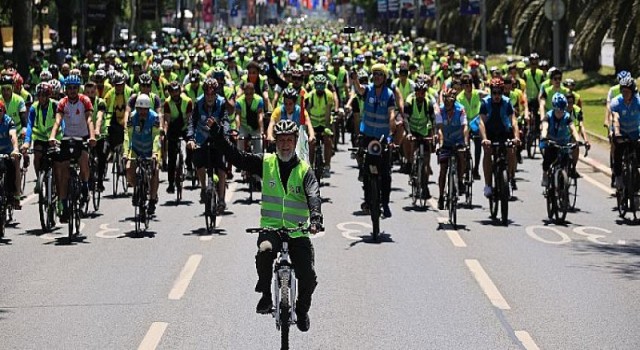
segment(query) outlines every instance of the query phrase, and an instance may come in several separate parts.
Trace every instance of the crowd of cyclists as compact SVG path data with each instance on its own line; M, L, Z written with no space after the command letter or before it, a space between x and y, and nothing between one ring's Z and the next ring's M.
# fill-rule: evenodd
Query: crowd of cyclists
M517 190L515 171L531 138L544 153L542 186L547 186L546 171L557 155L550 144L588 143L580 96L572 79L563 79L563 72L534 53L520 58L508 57L504 66L487 66L486 57L449 45L376 32L345 34L337 24L317 26L281 25L267 27L221 30L189 39L175 38L163 45L132 43L64 57L59 63L34 54L29 75L23 78L8 59L1 70L0 124L0 153L10 155L5 161L8 176L7 189L15 209L20 209L21 179L33 153L33 169L38 175L43 157L50 148L60 149L53 158L61 223L68 219L67 188L69 161L74 158L79 164L83 200L87 200L92 185L102 192L110 158L121 157L129 186L135 186L135 161L143 156L154 160L148 212L153 215L158 199L159 171L167 172L167 194L176 192L176 158L185 150L187 178L200 184L200 198L204 199L206 170L212 170L217 177L218 212L224 212L226 182L237 175L222 153L211 140L207 123L212 117L238 145L241 150L251 147L255 153L273 152L273 127L281 120L293 120L301 130L296 151L300 158L308 161L317 178L330 178L333 157L341 133L350 133L353 146L365 149L373 140L389 144L381 169L380 202L384 217L391 217L390 199L392 166L399 163L401 172L413 173L419 142L426 142L421 199L430 198L431 153L436 155L440 169L438 179L438 209L444 209L446 173L449 157L458 157L458 195L465 195L464 181L479 180L482 162L485 196L491 198L496 185L492 175L494 143L512 142L507 152L509 190ZM639 140L640 104L635 81L628 72L619 72L617 85L608 92L606 123L612 139L613 186L622 187L622 152L631 144L615 142L622 139ZM98 182L90 182L89 148L97 154ZM360 209L369 212L370 194L361 171L365 199ZM69 140L83 138L83 146L70 149ZM571 177L580 177L573 166ZM361 154L354 157L362 164Z

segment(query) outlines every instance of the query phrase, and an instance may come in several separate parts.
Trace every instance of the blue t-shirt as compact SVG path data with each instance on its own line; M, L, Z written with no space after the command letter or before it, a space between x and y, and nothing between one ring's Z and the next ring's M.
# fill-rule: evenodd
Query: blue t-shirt
M610 108L611 112L616 112L619 116L620 131L622 135L634 140L638 139L640 135L640 96L636 93L632 98L629 105L625 104L622 95L619 95L610 101Z
M16 126L12 119L9 115L5 114L0 121L0 154L10 154L13 150L13 145L10 133L11 130L16 130Z

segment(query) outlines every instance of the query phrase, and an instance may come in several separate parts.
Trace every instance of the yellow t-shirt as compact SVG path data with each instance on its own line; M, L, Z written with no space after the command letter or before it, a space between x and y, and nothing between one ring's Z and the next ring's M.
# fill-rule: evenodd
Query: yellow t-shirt
M120 95L116 95L115 97L114 108L114 113L116 117L117 123L123 126L124 126L125 121L124 121L126 105L126 102L124 98L124 94Z

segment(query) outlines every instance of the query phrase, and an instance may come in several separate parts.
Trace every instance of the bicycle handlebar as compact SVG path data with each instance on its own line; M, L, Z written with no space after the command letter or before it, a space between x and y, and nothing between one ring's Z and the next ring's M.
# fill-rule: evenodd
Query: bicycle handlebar
M310 229L312 225L305 228L303 225L305 224L299 224L299 226L294 228L285 228L287 227L275 228L264 227L247 228L246 231L248 233L260 233L258 234L275 233L281 235L299 231L303 233L308 233L313 234ZM317 232L325 231L323 226L317 225L318 229Z

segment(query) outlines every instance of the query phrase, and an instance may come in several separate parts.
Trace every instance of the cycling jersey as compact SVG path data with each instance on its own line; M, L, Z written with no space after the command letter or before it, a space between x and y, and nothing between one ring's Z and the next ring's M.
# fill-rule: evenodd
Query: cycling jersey
M434 111L433 105L435 104L435 100L429 100L425 98L422 102L418 101L414 94L410 94L404 106L404 112L408 117L409 125L409 129L412 133L416 133L423 136L430 134L432 127L432 122Z
M634 94L629 104L626 104L622 95L619 95L611 101L610 108L612 112L618 113L619 117L620 131L621 135L629 138L633 140L638 140L640 136L639 134L640 122L640 97L638 94Z
M305 99L306 101L307 110L311 119L312 125L314 127L327 127L330 125L326 125L326 115L327 111L331 111L333 107L334 100L332 92L325 89L323 96L319 96L316 90L312 90Z
M467 118L469 122L478 115L480 111L481 101L480 92L476 89L471 89L471 97L472 98L468 99L465 91L460 92L456 97L456 101L460 103L464 107Z
M0 99L5 105L6 110L6 114L11 117L18 133L20 133L22 129L22 122L20 114L26 111L26 107L24 99L18 94L12 93L11 99L8 101L4 100L3 96L0 94Z
M187 139L191 140L192 139L199 145L205 144L209 137L209 128L206 123L208 118L213 118L216 122L221 124L227 133L229 129L229 121L226 107L225 106L227 102L224 97L217 94L213 106L206 106L206 96L202 95L197 101L192 114L188 127Z
M548 129L547 130L547 138L561 145L565 145L571 141L571 133L570 126L573 122L570 113L565 111L561 119L556 118L554 109L547 112Z
M125 133L123 146L124 152L127 157L132 158L139 156L150 158L154 155L159 159L161 147L160 138L160 122L157 114L154 110L149 110L146 120L142 120L137 111L133 112L127 123L127 132Z
M177 102L170 97L165 101L163 111L164 109L164 115L168 117L164 119L169 121L169 130L168 132L171 136L171 138L177 138L181 132L186 131L188 127L188 121L193 109L193 104L190 98L184 94L180 94Z
M125 85L124 87L123 94L117 94L114 87L105 94L104 100L107 106L107 114L105 117L105 124L110 125L114 116L115 116L115 120L119 125L124 126L125 122L124 120L127 103L133 93L133 89Z
M562 86L558 88L554 88L553 85L548 85L541 90L541 94L540 96L541 98L545 98L545 111L549 111L549 110L553 109L552 100L551 96L552 97L555 93L559 92L564 95L566 96L570 91L566 88Z
M256 130L259 128L258 115L258 110L264 110L264 103L263 98L256 94L254 94L252 98L251 104L247 107L246 95L242 95L238 100L235 107L239 114L241 122L241 127L251 130Z
M400 92L401 97L402 96L403 100L406 100L409 95L414 92L415 86L414 82L412 80L408 79L406 80L404 84L403 85L399 77L393 81L393 85L395 85L398 89Z
M544 72L540 69L535 69L535 72L530 69L526 69L523 73L526 84L526 93L528 100L537 99L540 91L541 85L544 79Z
M10 133L11 130L16 130L16 126L12 119L9 115L5 114L0 120L0 154L10 154L13 150L13 144Z
M501 96L500 102L494 103L491 96L487 96L482 101L480 112L481 115L485 115L486 119L484 121L487 138L493 141L504 141L512 135L512 131L511 116L513 115L514 111L509 99L505 96Z
M467 125L467 119L464 107L458 102L454 102L453 110L450 114L446 109L444 104L440 104L440 111L436 116L436 125L442 125L443 139L443 146L447 148L455 147L457 145L465 143L464 135L463 131L464 125Z
M30 143L34 140L41 141L48 141L50 134L55 122L55 112L58 104L50 99L48 103L40 107L40 103L37 101L31 106L27 122L27 128L25 138L25 143ZM58 139L61 139L63 133L58 133Z
M280 105L279 107L274 110L271 116L271 120L275 123L279 122L281 120L290 120L295 122L299 127L303 123L302 121L307 115L307 110L302 110L299 105L294 105L294 112L290 115L287 113L284 105Z
M64 123L64 128L63 130L65 137L89 137L89 130L87 122L87 117L86 112L93 112L93 106L90 100L86 95L78 94L77 100L72 101L67 97L65 97L59 101L57 111L62 115Z
M378 138L390 135L390 126L389 109L396 107L395 96L390 88L383 86L380 95L376 95L376 88L372 82L364 87L364 92L361 96L364 102L360 126L360 133L366 136Z

